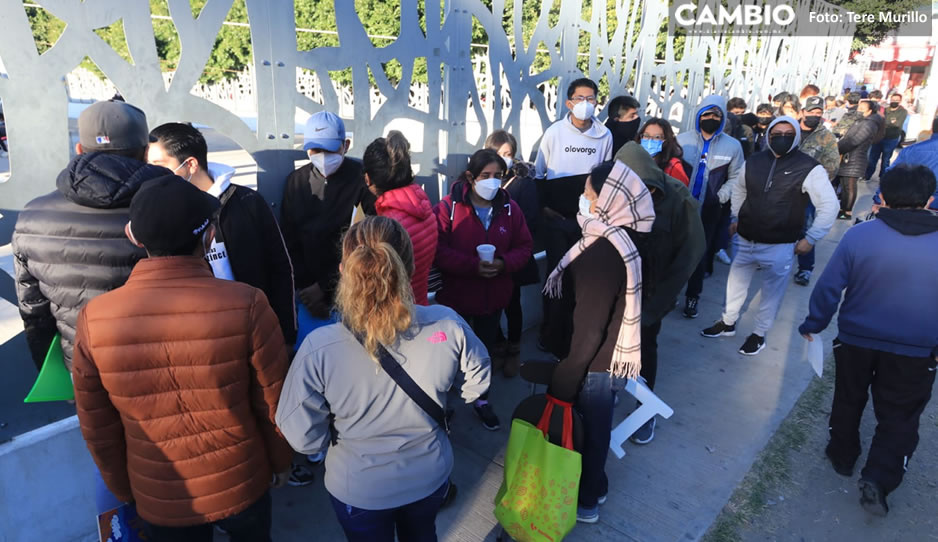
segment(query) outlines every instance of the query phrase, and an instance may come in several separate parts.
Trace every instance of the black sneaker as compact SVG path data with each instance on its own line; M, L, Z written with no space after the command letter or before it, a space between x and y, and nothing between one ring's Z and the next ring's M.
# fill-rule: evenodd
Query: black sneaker
M794 283L801 286L806 286L809 284L812 272L808 270L799 270L794 276Z
M639 445L644 445L649 443L653 440L656 425L654 417L642 426L630 437L630 441Z
M860 493L860 505L870 514L882 517L887 515L889 510L884 493L880 485L874 481L865 479L860 479L858 484Z
M485 403L481 405L477 404L473 406L475 412L480 419L484 428L491 431L495 431L500 429L500 422L490 403Z
M315 476L312 470L306 466L298 463L294 463L291 468L290 474L287 483L291 486L298 487L310 485L314 481Z
M701 335L705 337L714 338L722 336L726 336L730 337L736 335L735 325L727 325L721 319L712 326L701 331Z
M825 454L830 461L834 471L838 474L849 478L853 476L854 467L836 459L832 454L829 447L825 449Z
M739 353L749 356L752 356L757 354L763 350L765 346L765 341L764 337L759 336L753 332L746 340L739 350Z
M693 319L698 317L698 311L697 307L699 298L695 297L687 297L683 314L685 318Z

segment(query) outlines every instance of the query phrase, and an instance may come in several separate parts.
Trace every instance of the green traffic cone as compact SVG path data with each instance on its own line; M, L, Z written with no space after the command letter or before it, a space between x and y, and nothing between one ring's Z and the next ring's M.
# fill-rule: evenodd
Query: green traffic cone
M70 400L74 399L74 390L70 374L64 363L64 354L61 346L60 335L56 334L52 342L39 374L31 390L23 402L27 403Z

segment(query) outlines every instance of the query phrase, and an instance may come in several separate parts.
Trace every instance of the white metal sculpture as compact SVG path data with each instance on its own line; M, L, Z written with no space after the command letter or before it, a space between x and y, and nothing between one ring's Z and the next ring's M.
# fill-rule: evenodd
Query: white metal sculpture
M341 47L323 47L308 51L297 51L293 0L246 0L253 52L253 95L257 121L256 133L232 112L193 92L233 0L209 0L195 19L187 0L167 0L182 46L181 61L167 86L160 70L148 2L34 0L68 25L56 44L42 55L38 55L22 0L0 0L0 56L9 74L0 83L11 146L12 177L0 186L0 208L17 209L33 198L52 189L56 175L69 159L68 98L63 79L88 55L128 101L146 110L151 126L178 119L208 125L227 135L252 154L258 165L258 188L274 206L279 202L283 180L293 167L294 116L297 108L312 113L323 109L338 111L343 100L353 108L346 127L356 135L358 153L392 121L406 117L422 124L424 148L414 159L422 174L439 172L444 182L426 185L433 198L447 178L461 169L464 157L478 148L486 133L502 126L521 136L523 112L535 110L542 129L565 112L560 97L570 80L584 75L606 79L613 94L630 93L649 106L649 113L668 117L679 129L688 122L689 110L704 95L714 92L757 100L779 90L796 90L809 81L830 92L838 91L850 46L849 28L832 28L826 37L744 36L690 36L677 51L670 37L662 56L656 53L668 3L654 0L563 0L553 15L554 0L539 0L542 8L529 39L523 39L521 0L513 2L511 34L503 24L507 0L491 0L491 9L480 0L422 0L426 31L418 24L418 0L401 0L400 37L383 47L375 47L365 32L352 0L334 0L334 12ZM126 62L93 31L122 20L133 62ZM414 95L410 83L416 59L427 59L429 79L422 95ZM298 68L314 71L319 81L315 100L297 87ZM488 38L487 54L479 56L470 39L473 18L485 28ZM381 67L393 59L403 66L403 83L393 86ZM352 89L335 88L328 72L352 69ZM550 67L540 71L534 67L539 43L549 47ZM794 0L800 9L837 10L818 0ZM607 7L613 8L618 23L613 33L608 32ZM481 125L468 138L467 121ZM589 60L586 70L580 70L580 59ZM368 82L372 73L376 89Z

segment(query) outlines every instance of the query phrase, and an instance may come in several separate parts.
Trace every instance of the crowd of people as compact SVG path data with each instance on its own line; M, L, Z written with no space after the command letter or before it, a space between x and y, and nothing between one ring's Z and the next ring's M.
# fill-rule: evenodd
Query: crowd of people
M215 527L237 541L269 541L272 520L270 487L313 483L309 462L325 462L325 487L349 541L435 540L435 516L455 495L446 392L456 384L485 429L498 431L502 421L490 402L493 372L515 378L521 365L522 286L543 284L543 316L538 347L556 360L547 393L576 406L585 426L577 520L595 524L610 487L604 469L617 394L629 377L656 386L658 334L684 291L683 316L696 319L704 283L718 258L730 263L722 318L700 333L705 337L732 336L756 270L761 270L761 299L754 326L738 352L752 356L762 351L798 258L797 285L810 284L815 247L838 220L853 217L858 179L873 179L879 161L882 190L873 209L881 216L848 231L813 293L810 314L800 330L811 341L829 323L844 290L829 455L837 472L850 475L859 452L857 429L871 384L880 425L860 485L863 506L882 513L917 442L917 420L930 396L938 336L920 322L935 322L935 300L924 296L886 308L875 300L887 287L900 299L906 270L918 272L922 292L937 292L934 275L937 218L922 209L933 203L936 137L904 149L891 166L907 115L896 92L883 109L876 96L821 97L813 84L750 108L742 98L702 97L688 129L676 135L668 119L643 116L643 105L628 95L609 100L605 124L596 117L599 89L590 79L577 79L566 89L566 115L544 131L533 165L522 160L515 136L501 129L490 134L437 204L415 180L406 136L396 130L367 144L361 161L351 158L343 120L331 112L314 113L305 124L303 148L310 160L286 179L279 220L258 192L233 183L234 168L209 162L206 140L190 123L168 123L149 130L144 111L121 101L98 102L80 113L76 155L58 177L55 191L30 202L19 216L12 241L19 303L31 355L38 368L57 336L73 379L80 426L98 470L98 511L134 501L150 540L210 540ZM654 418L631 436L636 445L654 440ZM548 273L540 276L534 245L545 247ZM298 328L298 313L320 322L314 330ZM876 245L896 254L890 257L864 248ZM431 306L430 284L440 282Z

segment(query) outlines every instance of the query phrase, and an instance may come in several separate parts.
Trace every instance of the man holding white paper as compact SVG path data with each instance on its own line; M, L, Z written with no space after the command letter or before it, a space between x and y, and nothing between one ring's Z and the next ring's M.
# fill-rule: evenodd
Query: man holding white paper
M874 411L878 423L859 482L860 504L871 514L883 516L889 512L885 497L898 487L918 442L919 419L930 398L935 379L938 348L938 258L938 217L925 209L931 202L936 186L935 175L924 166L900 166L887 172L881 181L883 205L876 219L856 225L845 234L811 295L809 315L798 331L810 341L829 324L844 294L838 321L839 333L834 345L836 380L830 420L830 440L825 451L838 475L851 476L860 452L859 425L868 397L868 389L872 388Z

